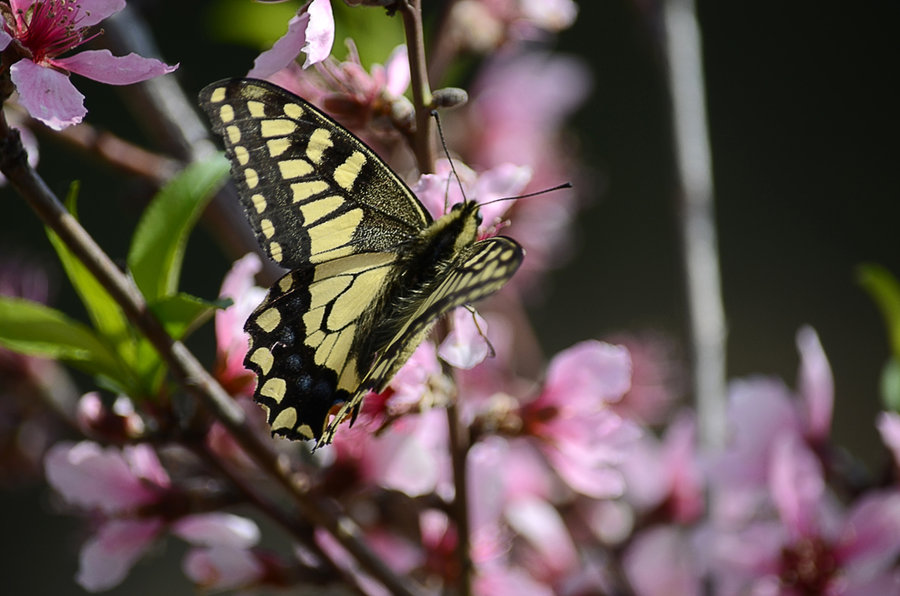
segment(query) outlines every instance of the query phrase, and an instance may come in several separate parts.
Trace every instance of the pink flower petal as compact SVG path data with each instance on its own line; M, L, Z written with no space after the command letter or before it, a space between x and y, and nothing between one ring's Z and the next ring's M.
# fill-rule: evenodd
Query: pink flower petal
M230 546L215 546L211 548L194 548L187 553L182 563L182 570L189 579L206 591L218 591L235 590L253 583L261 578L265 572L265 568L251 550Z
M900 554L900 494L893 492L866 495L856 503L844 522L837 550L837 555L844 564L872 572L886 570Z
M623 568L635 594L643 596L689 596L702 593L701 586L701 576L695 551L683 532L674 527L657 526L642 532L633 539L624 556Z
M801 357L801 365L799 375L798 389L804 403L807 436L816 441L823 441L827 439L831 426L834 396L833 376L827 358L817 335L811 327L803 327L797 334L797 344Z
M497 166L480 174L474 188L474 195L479 203L487 203L497 199L515 196L523 191L532 178L533 171L531 167L505 163ZM501 221L504 215L514 203L514 200L497 202L481 207L480 210L485 226L491 226Z
M288 26L288 31L273 44L272 48L261 53L254 61L254 66L248 73L248 77L261 78L266 78L285 68L294 61L306 44L306 32L311 15L307 12L303 12L290 19Z
M214 512L203 514L195 514L184 517L175 522L172 527L172 533L193 544L207 546L223 546L237 548L248 548L256 545L260 538L260 532L258 526L252 520L229 513Z
M155 485L161 487L166 487L170 486L170 480L168 475L158 458L153 448L145 444L124 447L122 453L133 474L142 480L146 480Z
M53 69L39 66L26 59L17 62L10 67L10 76L19 93L19 103L35 118L55 130L60 130L74 124L80 123L87 112L83 104L84 97L71 83L68 76Z
M795 435L787 434L777 438L772 452L770 476L771 493L781 519L792 538L811 535L817 531L817 515L820 509L825 487L821 466L815 456Z
M12 40L12 38L5 30L5 22L1 14L0 17L0 51L4 51Z
M579 343L557 354L552 360L548 368L545 389L540 399L556 405L560 408L582 414L603 408L607 402L617 401L629 389L631 381L631 360L626 348L597 341L591 340Z
M407 46L403 44L396 47L391 53L384 65L384 69L386 74L386 81L385 90L387 94L393 97L399 97L403 95L408 87L411 79Z
M578 569L579 561L577 550L570 534L557 509L548 502L540 499L524 499L508 504L504 513L508 524L520 535L540 554L540 564L546 566L545 572L552 577L561 577Z
M553 596L554 592L550 587L534 579L523 569L516 567L508 567L494 566L479 573L474 579L474 593L480 596Z
M254 253L250 253L234 263L224 279L220 292L221 298L229 298L234 302L229 308L215 312L215 332L220 364L225 369L218 377L227 379L244 376L248 373L242 364L249 345L249 338L243 328L245 322L254 309L261 303L265 296L265 290L256 286L254 277L262 267L261 259Z
M877 427L884 443L892 452L895 466L900 466L900 414L893 412L883 412L879 414L877 421Z
M330 55L334 40L335 26L330 0L313 0L306 6L306 12L309 16L309 22L305 34L306 43L302 50L307 56L303 66L305 68L323 61Z
M149 487L130 467L120 451L114 448L104 449L96 443L86 441L77 444L59 443L49 450L45 458L45 469L48 481L68 502L82 507L95 508L110 514L128 511L157 500L158 492Z
M122 10L126 4L125 0L79 0L78 4L80 11L81 19L76 23L80 27L86 27L94 25L100 22L110 16Z
M179 65L170 66L158 60L150 58L145 58L133 53L121 57L113 56L109 50L85 50L70 57L52 60L51 64L93 80L112 85L127 85L143 81L172 72L177 69Z
M120 583L126 576L128 572L159 534L163 526L163 521L159 519L147 520L114 520L106 522L100 529L98 533L86 542L80 551L79 566L76 581L87 590L94 592L110 589Z
M452 330L440 345L438 353L442 360L455 367L466 370L473 368L479 364L488 356L489 350L486 338L487 330L487 323L480 315L465 308L456 308L453 313L453 323Z

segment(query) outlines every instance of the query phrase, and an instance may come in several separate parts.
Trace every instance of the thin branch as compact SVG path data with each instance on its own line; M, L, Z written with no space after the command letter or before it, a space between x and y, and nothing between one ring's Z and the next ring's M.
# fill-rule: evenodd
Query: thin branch
M336 509L335 503L315 499L306 493L306 487L285 468L269 444L253 433L246 424L242 410L182 343L171 338L151 312L137 287L129 277L120 271L78 222L63 206L43 181L29 165L17 131L9 129L4 114L0 112L0 170L46 225L52 229L121 307L130 320L148 339L166 363L176 380L204 406L209 409L230 432L252 460L275 479L293 498L304 517L311 523L325 528L352 554L359 564L395 594L414 595L419 590L395 574L364 542L359 528L354 521Z
M451 506L454 519L456 523L457 537L456 554L460 567L459 590L460 596L472 596L472 583L473 565L470 552L470 536L467 473L466 465L469 448L469 438L467 430L460 422L456 403L453 399L447 408L447 413L449 432L449 443L455 491L454 498Z
M664 14L676 153L682 211L680 220L690 319L690 329L693 357L693 383L702 444L708 448L721 447L725 441L725 399L726 393L725 352L726 330L722 297L715 221L711 153L708 134L700 32L693 0L665 0Z
M432 107L432 96L427 72L420 0L400 0L398 4L404 25L410 64L411 84L416 122L416 133L414 137L414 150L419 171L423 174L434 172L435 154L432 142L433 136L433 125L430 115Z

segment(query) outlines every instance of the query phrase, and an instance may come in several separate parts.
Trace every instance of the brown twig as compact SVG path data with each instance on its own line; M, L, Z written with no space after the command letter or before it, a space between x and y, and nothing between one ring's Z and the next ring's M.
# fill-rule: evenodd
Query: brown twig
M416 131L414 138L414 149L418 168L421 174L434 172L435 154L433 143L433 126L431 117L432 99L426 64L425 49L420 0L400 0L398 9L402 16L409 54L412 94L415 111Z

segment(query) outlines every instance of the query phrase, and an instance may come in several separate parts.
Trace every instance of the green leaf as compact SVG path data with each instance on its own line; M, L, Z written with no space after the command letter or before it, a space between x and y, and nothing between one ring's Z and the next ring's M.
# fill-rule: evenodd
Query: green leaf
M877 304L886 323L888 335L894 359L900 361L900 283L888 270L881 266L872 264L865 264L858 267L858 278L859 282Z
M244 0L219 0L211 4L209 18L205 19L216 39L246 45L255 49L268 48L287 31L288 21L297 14L297 10L303 4L299 2L261 3L251 3ZM240 22L241 26L236 28L235 24Z
M61 312L36 302L18 298L0 296L0 345L14 351L24 354L62 360L92 375L102 376L126 393L134 387L134 377L109 345L91 329L85 325L68 317Z
M887 411L900 412L900 362L894 358L890 358L886 364L882 372L880 383L880 390L882 401Z
M46 228L46 232L72 285L79 296L96 330L107 339L109 344L115 347L115 351L126 362L133 363L135 355L135 337L122 310L118 304L57 235L50 228ZM71 214L77 219L77 198L79 187L75 181L70 187L66 200L66 205Z
M149 302L175 293L188 237L193 227L209 200L224 181L230 166L220 153L215 158L189 165L157 194L143 215L134 236L128 258L129 268L137 284Z
M161 322L169 334L176 340L182 339L212 316L216 309L225 308L230 304L231 300L220 300L212 302L184 293L180 293L172 296L165 297L149 305L153 312Z

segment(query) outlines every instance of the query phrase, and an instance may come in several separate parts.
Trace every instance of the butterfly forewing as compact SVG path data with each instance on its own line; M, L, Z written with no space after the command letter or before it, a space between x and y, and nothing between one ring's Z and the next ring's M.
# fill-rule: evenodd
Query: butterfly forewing
M200 93L200 102L212 121L214 130L223 136L240 197L261 245L275 262L292 269L359 252L387 251L417 235L420 229L431 222L431 218L402 180L361 141L304 100L264 81L238 79L209 85Z

